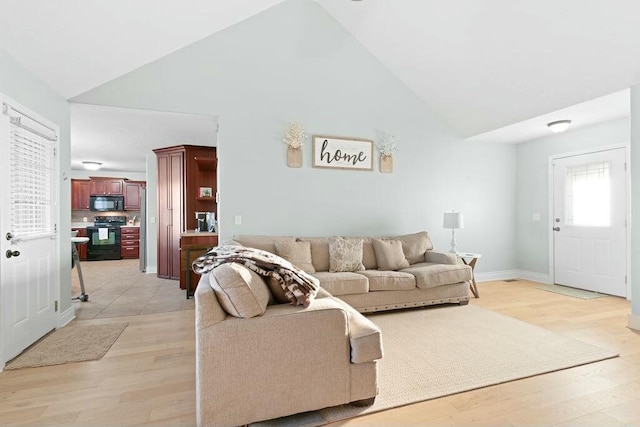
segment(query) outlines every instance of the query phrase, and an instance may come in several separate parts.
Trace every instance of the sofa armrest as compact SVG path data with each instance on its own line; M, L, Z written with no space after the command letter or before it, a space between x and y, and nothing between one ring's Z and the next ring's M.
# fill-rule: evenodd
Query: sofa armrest
M431 263L444 264L455 265L458 263L458 259L456 255L450 252L443 252L428 250L425 254L425 261Z

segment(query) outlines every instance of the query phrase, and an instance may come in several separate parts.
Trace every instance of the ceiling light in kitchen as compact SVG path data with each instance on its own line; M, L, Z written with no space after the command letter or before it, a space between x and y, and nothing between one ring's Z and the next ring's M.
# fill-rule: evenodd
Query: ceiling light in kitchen
M97 170L101 167L102 163L101 162L89 161L83 161L82 163L85 169L90 170Z

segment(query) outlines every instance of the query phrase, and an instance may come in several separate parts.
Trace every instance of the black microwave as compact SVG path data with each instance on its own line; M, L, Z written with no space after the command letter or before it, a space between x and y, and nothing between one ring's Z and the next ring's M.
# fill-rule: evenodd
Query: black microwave
M106 212L109 211L124 211L124 196L90 196L90 211Z

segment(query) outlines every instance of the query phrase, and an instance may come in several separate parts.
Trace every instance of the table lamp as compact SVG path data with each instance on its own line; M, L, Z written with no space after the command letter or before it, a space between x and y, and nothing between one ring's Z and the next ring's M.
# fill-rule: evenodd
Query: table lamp
M451 244L451 248L449 252L457 254L456 248L455 231L457 229L464 228L463 218L463 214L460 212L451 211L453 212L444 212L443 227L452 230L452 236L450 244Z

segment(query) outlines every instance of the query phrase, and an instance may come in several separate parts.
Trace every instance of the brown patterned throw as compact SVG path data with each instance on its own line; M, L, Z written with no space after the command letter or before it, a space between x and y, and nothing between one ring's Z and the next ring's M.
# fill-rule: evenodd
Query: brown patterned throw
M293 265L288 261L272 253L260 249L231 245L224 245L213 248L206 254L195 259L192 264L193 271L199 274L204 274L225 263L238 263L265 277L272 277L279 282L287 298L295 305L308 306L319 290L319 280Z

